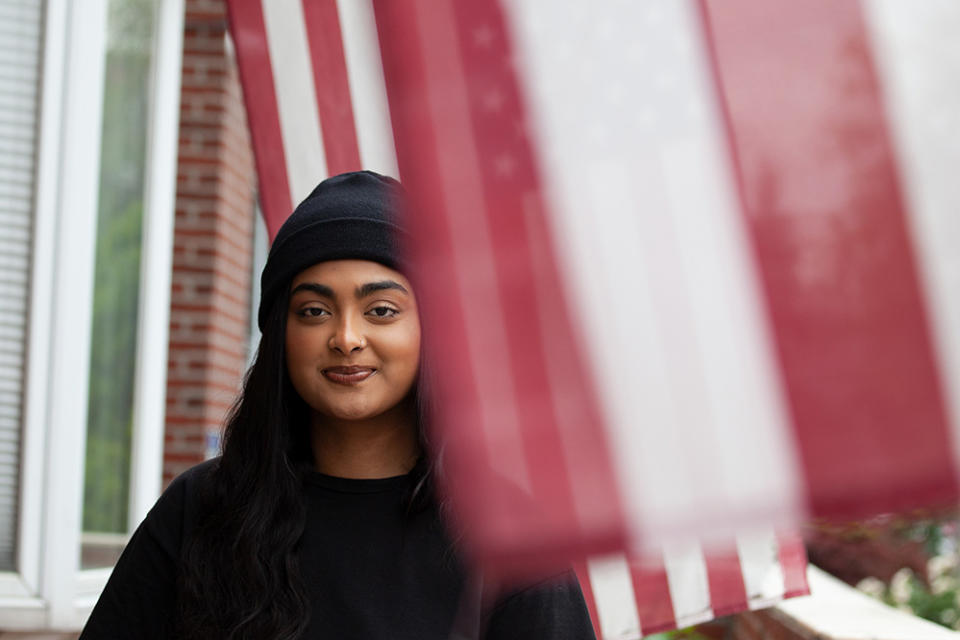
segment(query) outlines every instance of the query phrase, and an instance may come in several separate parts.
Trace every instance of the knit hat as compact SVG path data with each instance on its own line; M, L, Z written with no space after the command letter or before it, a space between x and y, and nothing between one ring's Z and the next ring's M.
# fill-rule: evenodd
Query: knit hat
M403 196L403 190L398 180L369 171L359 171L337 175L322 181L299 205L280 228L273 242L261 278L261 296L257 323L262 330L271 307L296 274L317 263L330 260L357 259L374 261L398 270L402 261L398 251L399 237L406 233L398 224L397 215Z

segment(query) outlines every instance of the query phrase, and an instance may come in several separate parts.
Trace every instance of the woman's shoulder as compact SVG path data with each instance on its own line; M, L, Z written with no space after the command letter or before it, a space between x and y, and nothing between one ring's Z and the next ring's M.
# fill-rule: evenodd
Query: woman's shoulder
M210 486L212 475L219 463L219 458L213 458L193 466L184 471L174 478L163 492L155 505L154 509L160 508L183 507L194 500L197 494L201 493Z
M155 536L166 541L175 541L179 547L179 541L196 526L197 517L202 507L202 503L210 488L212 475L218 464L218 457L193 466L180 474L168 485L145 518L143 526Z
M112 572L108 582L82 634L83 639L150 637L174 637L171 626L176 610L176 584L185 537L196 522L196 496L207 483L211 472L216 466L216 461L208 461L187 469L171 482L133 534Z
M596 638L584 597L575 573L571 569L508 586L503 584L498 596L487 614L485 627L487 640L520 637L532 639L539 638L582 640Z
M165 492L170 491L188 491L200 489L208 485L213 474L219 465L220 457L216 457L204 461L185 470L173 479Z

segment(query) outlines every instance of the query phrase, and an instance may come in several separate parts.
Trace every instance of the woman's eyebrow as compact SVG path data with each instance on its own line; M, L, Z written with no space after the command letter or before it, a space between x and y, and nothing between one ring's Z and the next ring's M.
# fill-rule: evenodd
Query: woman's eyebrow
M334 298L334 292L330 287L317 283L301 283L294 288L291 292L291 296L300 291L309 291L322 296L330 298Z
M355 294L357 298L362 298L377 291L392 289L398 290L406 294L410 293L402 285L392 280L384 280L382 281L366 283L356 289Z

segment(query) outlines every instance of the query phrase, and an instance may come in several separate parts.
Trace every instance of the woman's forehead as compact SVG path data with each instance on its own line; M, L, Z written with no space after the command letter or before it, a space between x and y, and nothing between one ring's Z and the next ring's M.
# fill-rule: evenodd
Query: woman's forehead
M299 284L310 282L334 286L340 284L348 286L356 286L375 281L392 280L402 284L409 290L409 282L401 273L380 263L366 260L349 259L327 261L321 262L308 267L296 275L291 282L291 289Z

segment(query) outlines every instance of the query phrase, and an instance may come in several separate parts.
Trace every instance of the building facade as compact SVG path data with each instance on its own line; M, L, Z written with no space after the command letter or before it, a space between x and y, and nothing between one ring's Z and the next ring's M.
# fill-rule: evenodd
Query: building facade
M237 392L250 354L255 262L262 262L267 240L257 217L253 161L222 0L0 0L0 305L0 631L76 631L82 626L127 538L174 475L218 452L220 426Z

